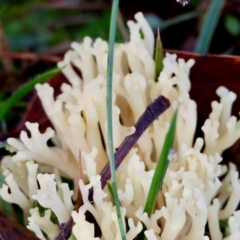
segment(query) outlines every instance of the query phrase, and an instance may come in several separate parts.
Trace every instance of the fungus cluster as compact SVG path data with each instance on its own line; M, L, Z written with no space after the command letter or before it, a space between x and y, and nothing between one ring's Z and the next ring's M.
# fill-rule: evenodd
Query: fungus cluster
M221 100L212 102L212 111L202 128L205 137L194 140L197 118L197 105L189 96L191 85L189 78L190 69L194 64L194 60L177 59L176 55L167 53L163 61L164 68L159 76L155 76L154 45L154 35L143 15L139 12L135 16L136 22L129 20L130 42L115 45L114 72L114 102L113 106L114 140L114 147L118 148L124 139L135 132L134 125L149 104L161 94L170 100L172 106L158 118L144 133L117 170L119 198L126 231L127 239L132 240L140 233L145 225L145 239L152 240L235 240L240 239L240 212L236 210L240 200L240 183L236 166L232 163L226 166L220 164L222 152L236 142L240 136L240 121L231 114L231 107L237 95L224 87L219 87L216 91ZM71 234L77 239L91 240L96 239L106 240L121 239L115 207L110 193L107 187L101 189L101 178L99 174L108 161L108 144L106 125L106 76L108 43L100 39L93 40L87 36L82 43L72 43L72 49L65 54L63 61L58 63L59 68L65 66L62 71L69 81L61 85L61 93L55 98L53 88L48 84L36 85L36 90L44 109L54 128L48 128L44 133L40 133L38 123L25 122L30 135L23 130L18 139L9 137L7 148L11 154L4 157L1 165L5 179L5 183L0 190L0 195L4 200L18 205L23 211L26 226L36 234L39 239L52 239L61 232L59 225L67 221L71 215L74 222ZM169 156L169 166L153 214L149 217L143 210L156 166L173 114L178 104L179 110L175 139L173 149ZM87 220L86 213L91 213L102 232L98 237L95 236L96 224ZM78 190L80 188L83 203L77 210L74 206ZM80 150L83 177L79 181L79 154ZM75 184L73 190L62 180L67 178ZM220 221L228 221L228 228L220 229ZM93 203L88 199L89 188L93 188ZM81 71L81 76L76 73L76 67ZM144 38L140 37L142 31Z

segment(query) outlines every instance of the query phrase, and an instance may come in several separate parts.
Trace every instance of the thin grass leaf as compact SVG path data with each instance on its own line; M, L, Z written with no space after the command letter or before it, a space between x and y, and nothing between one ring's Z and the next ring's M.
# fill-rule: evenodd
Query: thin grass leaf
M0 209L2 209L5 214L12 220L16 220L16 215L14 213L12 206L13 205L8 202L7 202L0 197ZM2 173L2 171L0 168L0 186L1 188L4 183L5 183L5 179Z
M223 8L225 4L225 0L211 0L211 3L208 10L205 15L203 22L201 26L200 33L196 43L195 49L195 53L196 52L200 54L206 54L209 50L210 44L217 25Z
M69 239L70 240L76 240L76 238L74 234L72 232L71 235Z
M158 32L156 44L155 59L155 65L156 79L157 79L161 72L163 68L163 49L161 40L160 35L159 29L158 28Z
M144 210L148 215L149 216L151 216L153 210L156 202L157 197L162 185L165 176L169 161L168 159L169 153L172 148L175 134L176 124L177 120L178 108L175 112L168 131L167 135L166 135L162 151L160 155L151 184Z
M203 11L198 9L193 11L178 15L175 17L170 18L166 20L164 20L155 15L150 13L148 14L144 14L147 20L151 27L154 31L155 32L160 28L162 32L168 28L172 26L177 25L186 21L188 21L198 17L202 15L203 13Z
M179 24L185 21L188 21L195 18L199 17L202 13L202 11L196 10L194 11L185 13L172 18L167 20L162 21L159 25L161 30L162 31L169 27L171 27L171 26Z
M1 103L0 108L0 120L2 120L11 108L12 107L21 99L32 90L37 83L43 83L47 80L55 75L61 71L61 69L55 69L46 72L35 78L31 80L20 88L11 96L6 100Z
M112 199L114 199L113 190L112 182L108 181L107 184L108 189L112 197Z
M113 134L113 122L112 118L113 114L112 107L112 92L113 86L112 82L113 78L113 68L114 54L114 50L116 30L118 11L119 0L114 0L113 3L112 7L110 27L109 40L108 62L107 67L107 122L108 144L109 152L110 166L112 182L112 185L114 201L116 207L116 211L122 240L126 240L126 234L123 223L121 211L120 206L120 202L118 196L116 177L115 159L114 155Z
M2 131L2 133L7 133L8 132L7 128L7 124L5 119L1 119L3 120L0 120L0 131ZM1 103L0 105L1 107Z

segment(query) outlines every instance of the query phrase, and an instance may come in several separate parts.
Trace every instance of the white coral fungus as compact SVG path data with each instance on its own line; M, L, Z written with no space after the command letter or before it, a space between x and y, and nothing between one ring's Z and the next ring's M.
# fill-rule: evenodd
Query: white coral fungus
M137 22L129 21L130 39L129 43L115 44L114 75L114 147L117 148L126 137L135 131L134 125L149 103L162 94L171 101L172 106L147 129L119 167L117 174L122 215L124 219L127 240L133 240L143 229L143 222L146 228L145 238L149 240L208 240L235 240L240 239L240 212L236 211L240 198L240 184L235 164L230 164L228 171L226 166L220 165L222 152L233 144L240 136L240 121L231 114L231 107L237 95L222 86L216 90L221 102L212 101L212 111L202 127L204 139L198 138L193 143L197 119L196 103L191 99L189 93L191 86L189 75L190 69L194 64L194 60L177 59L176 55L167 53L163 61L164 67L159 76L155 76L154 47L154 36L142 13L138 13L134 16ZM82 43L72 43L72 49L65 54L63 61L58 64L59 67L66 66L62 71L69 81L61 86L62 93L54 99L54 90L49 84L37 85L36 89L44 109L55 129L48 128L44 133L40 133L37 123L25 123L31 134L21 132L19 140L14 138L8 139L8 148L12 154L4 157L2 165L6 182L0 190L0 195L4 200L17 204L23 209L25 217L28 221L28 228L35 232L40 239L53 239L60 231L58 225L67 221L71 215L75 223L72 232L76 239L87 240L99 239L106 240L121 239L114 205L107 189L101 189L100 172L108 161L107 153L106 112L106 76L108 44L101 39L93 40L87 36ZM148 194L157 160L162 150L164 139L177 104L180 106L175 140L173 148L168 157L170 163L153 214L149 217L143 210ZM74 210L71 197L75 200L78 187L80 187L83 203L80 208ZM92 214L101 230L101 235L95 236L96 224L87 221L86 214ZM78 165L80 150L83 178L78 182ZM62 181L63 177L74 181L74 192ZM229 227L222 232L219 224L220 220L229 221ZM37 201L44 209L44 214L40 214L40 210L32 205ZM93 203L89 201L88 191L93 186ZM54 213L58 222L53 222L49 216ZM81 71L81 77L75 72L73 65ZM37 169L43 173L37 175ZM54 146L48 144L50 139ZM145 37L141 37L140 30Z

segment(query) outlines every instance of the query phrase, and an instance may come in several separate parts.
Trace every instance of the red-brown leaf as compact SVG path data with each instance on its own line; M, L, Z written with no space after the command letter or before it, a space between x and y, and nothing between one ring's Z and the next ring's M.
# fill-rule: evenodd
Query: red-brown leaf
M1 211L0 212L0 238L3 240L24 240L22 239L31 240L39 240L35 235L26 228L17 223L12 221Z

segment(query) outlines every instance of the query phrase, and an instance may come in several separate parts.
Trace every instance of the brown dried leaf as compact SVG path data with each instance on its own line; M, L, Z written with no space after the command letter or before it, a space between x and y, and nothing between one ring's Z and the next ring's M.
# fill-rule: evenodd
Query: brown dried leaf
M202 56L195 54L186 52L167 50L167 52L176 53L178 57L187 60L191 58L195 59L196 63L191 71L190 77L192 84L190 95L197 102L199 119L198 120L198 126L202 126L205 120L208 116L211 110L210 101L217 100L216 89L220 86L224 86L239 95L240 95L240 87L239 83L240 73L240 57L237 57L225 55L210 55ZM39 122L41 131L44 131L47 127L51 125L46 116L41 106L39 99L35 95L27 110L27 111L18 127L9 136L18 136L21 130L25 129L24 121ZM240 145L238 141L233 148L225 154L226 159L236 162L240 162ZM55 88L55 94L57 95L60 91L60 87L63 82L67 82L67 80L62 74L58 74L48 82ZM238 114L240 103L240 98L238 98L235 103L233 109L233 114L237 116ZM70 218L68 224L63 232L66 232L66 235L69 234L69 227L72 223L72 219ZM7 240L11 238L3 238L3 240ZM10 231L6 230L5 234ZM24 238L28 240L32 238ZM18 239L17 237L12 239Z
M17 223L12 221L1 211L0 212L0 238L3 240L24 240L22 239L31 240L38 240L38 238L31 232L26 228Z
M167 52L176 53L179 58L183 58L187 60L191 58L195 59L196 63L191 70L190 77L192 84L190 95L197 102L199 115L199 124L202 125L204 121L208 116L211 110L210 102L214 100L217 100L217 96L215 92L219 86L224 86L233 91L238 95L240 95L240 87L239 83L240 79L240 57L236 57L227 55L210 55L202 56L195 54L186 52L171 50L167 50ZM24 121L36 122L35 121L39 122L42 130L46 129L50 124L43 110L42 109L41 104L38 98L35 96L30 104L24 117L15 132L17 135L24 127ZM62 83L67 81L63 74L59 74L53 78L48 83L55 88L55 94L60 93L60 87ZM238 115L239 108L240 104L240 98L238 98L235 103L233 109L233 114Z
M218 100L216 93L216 89L220 86L224 86L237 94L237 98L233 105L232 114L239 118L240 104L240 56L220 55L210 55L202 56L195 54L186 52L178 51L168 51L177 54L179 58L187 59L191 58L195 59L196 62L190 73L190 79L192 83L190 94L193 99L197 102L198 116L198 125L197 132L200 133L200 129L211 110L211 105L210 103L214 100ZM223 153L223 165L230 161L235 163L238 167L238 171L240 171L240 139L231 148Z
M218 98L215 92L219 86L224 86L226 87L240 96L240 87L239 83L240 79L240 56L218 55L209 55L203 56L192 53L172 50L165 50L165 51L178 54L178 58L182 58L186 60L193 58L196 62L192 69L191 68L190 78L192 85L190 93L191 97L197 102L198 112L198 132L211 111L211 101L219 99ZM44 112L41 106L41 104L37 96L34 96L22 120L16 129L7 135L10 136L18 136L21 130L26 130L24 124L26 121L35 122L39 122L41 131L44 131L47 127L51 125ZM55 88L55 96L60 92L60 87L62 83L67 81L63 74L58 74L49 81L49 84ZM238 113L240 104L240 98L237 99L233 107L233 114L238 117ZM239 148L234 147L236 156L236 151L240 152Z
M190 93L191 97L197 102L198 111L199 115L199 124L202 125L204 121L208 116L211 110L211 101L218 100L216 93L216 89L220 86L224 86L235 93L240 97L240 87L239 83L240 79L240 56L220 55L207 55L203 56L191 53L179 51L175 51L167 50L167 52L176 53L178 56L178 58L188 59L193 58L196 62L191 70L190 74L190 78L192 85ZM240 109L240 98L238 98L234 104L233 109L233 115L238 116L238 112Z
M27 109L20 122L16 128L12 131L4 135L0 133L0 141L2 141L9 137L18 137L21 131L23 130L27 131L26 127L25 126L25 122L29 121L30 122L38 122L40 127L40 131L43 132L47 129L45 128L52 126L45 113L42 107L40 100L36 94L34 94L30 103L29 104ZM60 92L60 88L62 84L62 83L66 82L67 83L68 81L62 73L61 73L51 78L48 82L49 84L54 87L55 91L54 92L54 96L58 95Z

